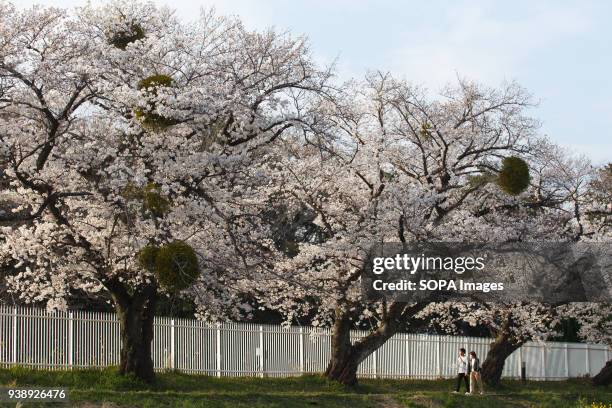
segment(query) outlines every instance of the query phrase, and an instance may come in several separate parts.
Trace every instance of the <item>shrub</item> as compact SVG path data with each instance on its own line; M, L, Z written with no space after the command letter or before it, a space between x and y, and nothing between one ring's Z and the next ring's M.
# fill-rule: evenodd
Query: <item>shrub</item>
M504 192L511 195L517 195L526 190L529 185L530 179L528 164L520 158L513 156L504 158L502 162L502 167L498 175L497 183Z

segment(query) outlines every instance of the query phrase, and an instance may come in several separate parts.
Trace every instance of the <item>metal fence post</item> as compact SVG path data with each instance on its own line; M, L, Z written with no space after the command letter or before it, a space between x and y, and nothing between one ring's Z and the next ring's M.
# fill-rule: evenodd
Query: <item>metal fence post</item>
M216 330L216 363L217 377L221 377L221 328L219 324L218 323Z
M264 377L265 373L264 360L264 338L263 327L261 324L259 327L259 351L260 351L259 355L260 377Z
M376 350L372 353L373 363L374 378L378 378L377 356L377 350Z
M586 346L586 360L585 358L586 364L586 374L590 374L590 348L588 343L584 346Z
M170 342L170 367L173 371L176 367L175 350L175 319L171 319Z
M518 350L518 367L519 375L516 377L521 378L522 376L522 369L523 363L522 352L523 346L521 346Z
M73 328L74 323L74 319L73 312L71 311L69 312L68 329L68 365L71 370L74 364L74 326Z
M411 367L410 350L410 336L409 334L405 334L405 344L406 364L406 373L408 378L412 377Z
M299 348L300 368L300 374L304 374L305 370L304 351L305 353L304 346L304 334L303 327L299 327Z
M441 336L437 336L437 349L436 353L437 357L437 372L438 378L441 378L442 374L442 370L441 351Z
M13 364L17 364L17 317L18 319L17 312L17 308L16 305L13 309L12 328L12 336L13 340L12 345L12 362Z
M545 344L542 344L540 345L541 349L541 358L542 374L542 378L545 379L546 379L547 372L546 367L546 348Z
M565 343L564 345L564 349L565 375L566 378L569 378L569 362L568 347L568 343Z

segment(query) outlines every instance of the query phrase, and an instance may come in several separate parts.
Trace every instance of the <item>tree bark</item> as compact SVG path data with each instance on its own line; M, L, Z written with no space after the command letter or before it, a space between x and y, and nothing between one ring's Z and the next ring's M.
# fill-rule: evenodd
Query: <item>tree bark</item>
M370 355L381 346L401 328L401 324L404 317L416 313L426 306L423 304L418 304L408 307L405 303L393 302L376 330L352 344L350 340L350 333L352 326L348 313L337 307L335 314L335 319L332 334L332 355L324 375L327 379L339 382L347 386L357 386L357 370L360 364Z
M491 344L485 360L482 365L481 375L482 379L486 384L495 386L500 383L502 372L505 364L505 360L516 350L521 347L522 343L513 341L509 332L509 322L507 322L503 329Z
M599 386L603 386L612 384L612 360L609 360L597 375L593 377L592 381L593 385Z
M157 291L155 285L150 285L137 289L133 294L129 293L125 286L116 282L107 286L111 292L120 323L121 343L119 374L124 375L132 375L148 383L153 381L155 377L152 358L153 325Z
M356 373L358 365L353 346L350 339L351 323L347 313L343 312L338 308L335 312L335 319L332 334L331 357L324 375L329 379L350 386L354 386L357 382Z

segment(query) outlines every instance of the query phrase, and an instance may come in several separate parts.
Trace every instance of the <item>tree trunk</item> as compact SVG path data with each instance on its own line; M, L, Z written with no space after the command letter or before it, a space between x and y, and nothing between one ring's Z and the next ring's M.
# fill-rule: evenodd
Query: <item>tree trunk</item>
M356 375L358 364L355 355L355 351L350 339L351 322L347 314L339 309L335 310L335 319L332 334L331 357L330 361L325 372L325 376L330 380L337 381L345 385L350 386L356 385L357 381Z
M155 379L152 357L153 323L157 291L155 285L149 285L137 290L130 295L123 284L113 284L109 289L113 298L120 323L121 343L119 374L124 375L133 375L146 382L151 382Z
M414 314L424 308L426 304L417 304L408 307L405 303L393 302L383 317L379 328L351 345L350 332L352 325L348 313L338 308L336 309L332 337L332 356L325 372L325 376L330 380L337 381L347 386L355 386L357 382L357 370L360 364L399 330L404 317Z
M599 386L603 386L612 384L612 360L609 360L597 375L593 377L592 381L593 385Z
M508 332L504 329L491 344L485 360L482 365L481 375L482 379L486 384L495 386L499 384L506 359L523 344L521 343L511 341L511 338Z

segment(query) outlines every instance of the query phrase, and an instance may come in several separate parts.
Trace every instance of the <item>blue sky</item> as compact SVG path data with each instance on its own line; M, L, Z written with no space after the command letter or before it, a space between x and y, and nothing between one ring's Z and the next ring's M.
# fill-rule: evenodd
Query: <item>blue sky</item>
M595 163L612 161L612 27L608 20L612 12L612 1L458 1L290 0L155 0L173 8L186 20L198 15L200 8L215 7L220 14L235 14L240 16L248 27L262 29L271 26L309 37L313 54L323 64L338 58L338 74L343 79L362 76L369 69L389 70L395 75L423 85L434 91L459 75L494 86L505 80L516 80L530 91L540 103L531 114L542 122L542 132L571 151L589 156ZM19 5L38 3L65 7L84 4L84 0L20 0Z

